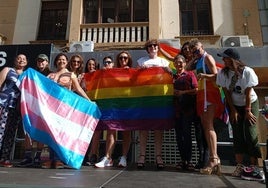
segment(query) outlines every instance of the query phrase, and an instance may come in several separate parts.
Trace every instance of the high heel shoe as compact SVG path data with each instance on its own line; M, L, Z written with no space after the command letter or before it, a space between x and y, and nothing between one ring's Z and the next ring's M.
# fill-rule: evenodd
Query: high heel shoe
M137 163L137 168L140 169L144 168L145 166L145 155L140 155L139 160Z
M156 163L157 169L161 170L162 169L165 167L163 161L161 157L161 155L157 155L156 158Z
M212 162L212 163L216 160L217 160L216 164L210 167L211 166L208 166L204 168L200 169L200 173L203 174L209 175L214 174L215 174L219 176L221 175L221 168L220 159L217 157L210 157L210 162Z

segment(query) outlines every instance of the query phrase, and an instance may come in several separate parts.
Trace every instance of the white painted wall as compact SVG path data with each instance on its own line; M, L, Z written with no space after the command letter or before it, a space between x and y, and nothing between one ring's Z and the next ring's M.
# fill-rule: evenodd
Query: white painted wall
M41 0L19 0L18 12L17 13L15 28L13 40L12 44L29 44L29 41L31 41L35 40L38 32L39 21L41 5Z
M13 44L28 44L30 41L35 40L38 32L40 11L41 11L41 0L19 0L18 12L17 15L14 34L13 40ZM160 5L160 11L158 14L157 12L152 15L159 16L159 22L158 26L159 30L159 39L174 39L175 36L180 36L180 30L179 9L178 0L158 0ZM223 36L234 35L234 31L232 9L232 0L211 0L212 10L212 17L214 30L214 34ZM211 47L220 46L219 44L207 44L207 47Z
M232 0L213 0L211 1L212 9L212 17L214 30L214 34L225 35L232 35L234 34L234 30L232 8Z
M179 7L178 0L159 0L160 8L159 13L160 17L159 24L159 32L160 30L159 37L161 39L174 39L174 36L180 36L180 22ZM215 35L225 36L234 35L234 30L232 8L232 0L211 0L212 14L213 30ZM213 47L220 46L220 40L215 44L205 43L206 48L207 47Z
M159 22L160 35L160 39L174 39L174 36L179 36L180 32L179 15L179 9L178 0L160 0L160 18Z
M215 35L226 36L234 35L234 27L232 9L232 0L211 0L212 14L212 18L214 33ZM222 40L219 40L217 45L215 46L220 46L220 41Z

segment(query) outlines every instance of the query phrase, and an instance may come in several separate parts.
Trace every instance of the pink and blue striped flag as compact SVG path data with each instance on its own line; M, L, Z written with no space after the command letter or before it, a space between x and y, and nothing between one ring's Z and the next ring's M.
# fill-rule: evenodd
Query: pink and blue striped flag
M67 165L76 169L80 168L84 157L98 122L101 114L96 104L70 91L54 82L33 69L29 68L19 77L19 81L18 85L21 91L21 111L24 129L29 136L33 139L48 145L56 152L61 160Z

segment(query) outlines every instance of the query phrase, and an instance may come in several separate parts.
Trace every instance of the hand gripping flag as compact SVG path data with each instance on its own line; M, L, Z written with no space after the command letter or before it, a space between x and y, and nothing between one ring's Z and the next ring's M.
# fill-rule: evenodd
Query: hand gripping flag
M20 75L18 85L21 91L21 111L24 129L27 134L33 139L48 145L56 152L61 160L67 165L76 169L80 168L84 157L99 119L101 114L96 104L70 91L54 82L33 69L29 68Z
M129 130L161 130L173 128L174 125L173 120L174 116L173 103L173 89L172 76L166 72L164 68L158 67L151 67L153 68L141 69L136 69L132 68L126 69L118 68L94 71L94 73L89 73L84 75L88 96L98 104L102 114L97 129Z

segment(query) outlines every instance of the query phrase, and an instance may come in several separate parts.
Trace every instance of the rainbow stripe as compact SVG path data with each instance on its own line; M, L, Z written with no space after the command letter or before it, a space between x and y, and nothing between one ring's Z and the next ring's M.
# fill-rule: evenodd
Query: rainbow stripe
M119 68L104 70L99 70L89 74L85 74L85 78L87 93L90 99L96 101L102 114L100 121L97 128L100 129L129 130L169 129L173 127L173 88L172 77L162 68L152 67L154 68L142 69L119 69Z

